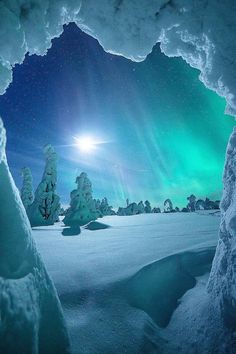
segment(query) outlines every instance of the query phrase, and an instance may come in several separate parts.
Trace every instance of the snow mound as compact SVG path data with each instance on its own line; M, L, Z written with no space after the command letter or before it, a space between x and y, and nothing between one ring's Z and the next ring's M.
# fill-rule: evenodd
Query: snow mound
M56 287L63 307L72 345L73 353L80 354L90 353L94 354L107 353L130 353L134 354L147 353L158 353L162 343L160 339L160 329L148 314L141 309L130 305L127 296L127 283L139 270L147 265L170 255L174 252L181 252L189 250L216 246L219 223L218 217L188 213L162 213L158 214L144 214L126 217L118 216L108 216L97 220L109 224L111 228L94 232L83 228L81 237L61 237L62 223L57 223L53 226L37 228L33 230L34 237L46 263L48 271L53 278ZM173 350L171 354L175 353L182 352ZM172 342L171 335L168 340ZM167 354L165 350L160 352ZM192 353L191 348L188 353Z
M215 251L215 247L208 247L208 248L191 251L187 251L169 256L144 267L129 280L127 286L127 296L130 303L133 306L143 310L154 320L158 326L163 327L167 326L174 311L177 307L179 303L179 299L190 289L196 285L196 277L204 274L210 270Z
M0 347L0 353L12 354L17 353L60 353L62 354L70 352L68 336L61 308L56 291L41 259L31 235L31 228L23 205L18 191L11 176L6 160L5 149L6 140L4 127L0 119L0 178L1 182L0 191L0 202L2 206L0 213L1 226L0 237Z
M95 221L93 221L91 222L85 226L85 229L91 230L92 231L105 229L110 228L110 226L106 224Z
M81 229L78 225L77 227L65 227L62 232L62 235L65 236L76 236L80 234L81 233Z
M166 340L162 349L165 354L182 353L180 354L199 353L212 353L223 354L227 353L234 354L236 349L234 337L230 335L225 328L224 324L220 315L215 309L214 304L206 289L209 274L205 274L204 276L198 277L196 286L187 292L181 299L181 303L180 304L174 313L168 326L162 330L162 335Z

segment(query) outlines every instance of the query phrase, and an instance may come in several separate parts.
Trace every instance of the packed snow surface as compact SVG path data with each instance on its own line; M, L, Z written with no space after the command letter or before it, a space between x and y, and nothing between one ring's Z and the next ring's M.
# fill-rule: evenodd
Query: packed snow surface
M202 212L194 213L152 214L129 216L107 216L100 220L111 228L93 231L83 228L78 236L62 236L63 224L59 222L53 226L34 228L33 234L39 249L57 289L64 311L72 343L72 349L74 353L157 353L165 344L169 331L172 336L176 326L170 321L171 330L164 328L168 321L161 328L155 318L145 306L145 291L141 294L144 299L140 306L134 302L130 285L134 289L144 289L149 285L147 296L152 290L150 281L159 281L162 276L165 285L175 267L163 268L160 274L160 260L173 254L181 252L181 256L186 263L193 253L196 262L198 253L202 257L201 264L209 271L209 262L212 258L216 244L220 218L218 213ZM155 286L153 293L156 297L156 302L164 300L157 297L164 296L168 297L168 291L163 296ZM186 285L186 290L192 288L196 282L189 278L190 283ZM194 270L196 276L200 275Z

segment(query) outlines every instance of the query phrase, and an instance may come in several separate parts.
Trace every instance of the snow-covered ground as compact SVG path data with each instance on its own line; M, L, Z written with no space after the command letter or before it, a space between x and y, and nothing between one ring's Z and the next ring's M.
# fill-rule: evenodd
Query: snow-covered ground
M166 329L160 329L159 323L148 309L149 303L160 303L160 296L165 297L159 285L168 287L168 283L163 285L165 277L170 283L170 273L179 277L179 265L189 267L192 261L196 264L200 262L207 263L212 256L214 248L217 242L220 218L218 213L201 212L197 213L153 214L130 216L113 216L98 220L112 227L106 229L93 231L83 229L79 236L62 236L63 224L59 223L53 226L34 228L33 233L39 250L50 274L53 279L62 303L72 342L73 353L111 353L158 353L164 342L162 333L168 333L168 327L175 328L172 320ZM161 263L157 261L170 255L188 250L197 250L204 249L200 257L188 252L183 254L182 258L171 257ZM181 274L180 281L183 287L194 287L192 276ZM136 292L141 292L143 296L135 300ZM195 268L189 272L198 275ZM175 293L183 291L178 288ZM152 262L153 265L143 268Z

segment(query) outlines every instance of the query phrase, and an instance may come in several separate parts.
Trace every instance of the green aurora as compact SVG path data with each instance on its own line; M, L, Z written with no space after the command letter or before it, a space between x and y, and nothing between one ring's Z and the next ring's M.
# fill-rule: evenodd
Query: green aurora
M75 174L83 171L87 172L93 184L94 195L97 199L106 196L114 207L123 206L127 197L131 201L150 200L152 204L162 206L165 198L172 198L174 205L186 206L186 197L193 193L199 198L209 197L215 200L220 198L222 189L222 174L227 141L234 125L234 118L224 115L225 101L215 93L205 88L198 78L199 73L179 58L168 58L161 53L159 47L155 47L153 51L144 62L134 63L124 58L105 53L96 40L83 33L73 25L69 25L60 38L53 41L53 46L45 57L27 57L23 65L15 67L13 83L4 96L0 97L0 114L7 119L7 127L9 132L8 147L9 162L18 185L21 186L20 170L22 166L28 166L32 169L35 186L41 178L43 162L41 147L49 142L55 145L59 155L58 192L63 203L68 204L70 191L74 188ZM109 141L92 154L84 155L74 147L68 148L59 147L73 144L73 137L83 133ZM22 85L23 80L27 80L27 85Z

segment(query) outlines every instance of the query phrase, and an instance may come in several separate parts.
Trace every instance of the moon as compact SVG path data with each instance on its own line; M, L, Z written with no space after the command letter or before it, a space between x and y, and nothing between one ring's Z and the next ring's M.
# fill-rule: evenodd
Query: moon
M76 142L76 146L83 152L84 152L88 153L93 151L96 147L97 143L96 142L92 137L88 136L83 136L85 137L75 137Z

